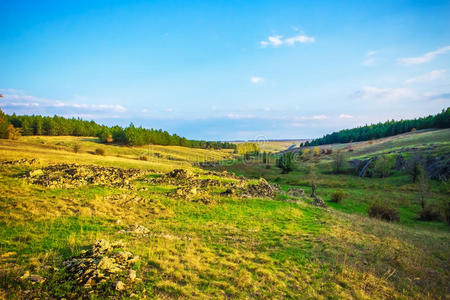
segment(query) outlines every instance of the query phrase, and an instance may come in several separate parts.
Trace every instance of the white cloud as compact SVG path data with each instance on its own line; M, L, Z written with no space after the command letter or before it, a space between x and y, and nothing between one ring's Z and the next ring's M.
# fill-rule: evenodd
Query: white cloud
M339 118L344 119L349 119L353 118L353 116L348 114L341 114L340 113Z
M406 65L410 65L421 64L432 60L435 56L446 53L446 52L450 51L450 45L437 49L437 50L426 53L424 55L416 57L404 58L402 58L398 60L399 64Z
M317 120L323 120L328 118L327 116L323 115L314 115L312 118L312 119Z
M54 114L65 115L69 114L76 115L95 113L103 113L107 114L112 113L121 113L126 112L126 108L121 105L101 104L93 104L77 103L46 99L28 95L22 91L10 89L0 89L3 95L0 99L0 106L10 111L22 114L29 114L33 113L42 114Z
M276 47L283 45L287 45L291 46L295 44L296 43L313 43L315 42L315 38L302 34L303 35L298 35L291 37L290 37L283 39L283 36L279 35L270 36L265 40L260 42L260 45L263 47L271 46Z
M269 36L267 41L262 41L260 42L261 46L265 47L269 45L276 47L282 45L283 43L281 34L276 36Z
M378 51L370 50L372 51L368 51L365 56L365 60L360 64L363 66L374 66L376 61L376 60L374 56L378 53Z
M442 78L446 72L446 70L445 69L442 69L438 70L434 70L428 73L415 77L405 80L405 83L408 84L413 83L428 82L436 80Z
M293 37L287 38L283 42L289 45L293 45L298 42L301 43L313 43L315 42L315 38L313 37L309 37L305 35L298 35Z
M380 88L368 86L364 86L359 90L355 92L352 96L354 98L368 100L368 99L387 100L394 100L410 98L416 98L417 94L413 91L409 89L405 88Z
M245 119L254 118L257 116L250 114L242 114L228 113L226 117L230 119Z
M264 79L265 78L254 76L250 78L250 81L255 84L261 83Z

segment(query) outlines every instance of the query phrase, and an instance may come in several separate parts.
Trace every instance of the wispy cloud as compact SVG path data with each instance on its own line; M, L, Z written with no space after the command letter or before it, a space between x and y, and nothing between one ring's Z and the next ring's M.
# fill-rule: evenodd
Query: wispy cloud
M375 55L379 52L377 51L371 50L366 53L365 58L361 64L363 66L369 67L370 66L374 66L376 61Z
M444 77L446 71L445 69L441 69L439 70L434 70L430 72L416 77L410 78L404 81L406 84L415 83L428 82L436 80Z
M328 118L327 116L323 115L314 115L312 118L312 119L317 120L323 120Z
M417 98L417 93L410 89L406 88L380 88L369 86L364 86L350 96L357 99L370 100L396 100L410 98Z
M339 117L341 119L349 119L353 118L353 116L348 114L340 114Z
M254 76L250 78L250 81L254 84L262 83L265 80L263 79L265 78Z
M405 58L401 58L398 60L399 64L404 65L411 65L422 64L426 62L430 61L438 55L443 54L444 54L449 51L450 51L450 45L437 49L437 50L426 53L424 55L416 57Z
M121 105L107 104L96 104L76 103L64 101L47 99L29 95L20 90L6 89L0 89L0 93L4 96L0 98L0 106L2 109L21 114L32 114L36 113L43 114L47 114L51 115L54 114L79 116L77 115L103 114L108 115L112 113L122 113L126 112L126 108Z
M296 44L297 43L314 43L316 38L302 34L300 35L293 36L291 37L285 38L284 39L282 35L278 35L270 36L266 40L259 42L262 47L272 46L273 47L278 47L284 45L292 46Z

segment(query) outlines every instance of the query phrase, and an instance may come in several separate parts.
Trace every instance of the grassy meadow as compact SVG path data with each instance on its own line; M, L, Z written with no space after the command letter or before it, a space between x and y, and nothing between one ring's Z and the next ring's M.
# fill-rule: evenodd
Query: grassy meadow
M97 299L112 298L203 299L207 298L268 299L282 298L299 299L449 299L450 227L439 221L431 222L417 221L417 215L420 209L417 188L404 173L397 172L386 178L360 178L350 174L335 175L330 173L330 156L313 157L298 164L293 172L282 174L272 161L269 169L258 161L239 162L231 151L195 149L172 146L128 147L99 144L95 138L75 137L34 137L21 137L18 141L0 140L0 156L2 160L39 159L35 165L0 165L0 298L23 299L36 298ZM232 197L223 196L223 186L210 188L214 201L208 204L172 197L177 185L152 182L146 179L157 178L163 173L178 168L190 169L201 178L219 180L222 184L235 180L194 166L199 161L228 161L213 171L227 171L250 178L264 178L286 190L291 187L299 187L310 193L311 177L317 181L317 194L326 200L329 208L319 208L311 205L307 199L279 195L273 199ZM107 285L94 289L86 288L67 278L61 262L86 250L98 239L123 240L129 251L141 258L134 266L139 280L119 291ZM133 190L110 186L91 185L69 188L50 188L28 183L25 176L29 171L57 163L76 163L141 169L145 172L142 178L132 181ZM430 150L449 154L450 129L405 135L355 145L349 156L358 157L397 150L403 147L428 147L430 143L437 145ZM367 207L376 200L387 201L400 209L399 223L390 223L367 217ZM449 199L448 183L432 181L429 201L440 203ZM129 225L143 225L151 231L147 236L136 236L120 232ZM138 196L144 201L125 203L111 201L111 196L131 193ZM46 280L40 284L19 279L27 271L42 276ZM328 202L331 192L339 189L346 193L342 203ZM94 155L96 148L104 148L104 155Z

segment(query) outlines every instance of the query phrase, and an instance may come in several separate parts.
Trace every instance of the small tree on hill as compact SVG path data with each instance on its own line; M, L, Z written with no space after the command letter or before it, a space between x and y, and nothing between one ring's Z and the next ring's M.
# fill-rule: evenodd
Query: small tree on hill
M286 174L293 170L294 164L294 154L291 152L287 152L289 153L285 153L280 156L277 162L277 166L281 169L283 174Z
M343 172L345 168L346 164L346 158L345 154L341 151L336 151L333 157L332 167L334 173L339 174Z
M428 178L424 169L420 164L418 167L417 180L416 178L418 188L421 205L422 210L425 209L425 200L428 194L429 188Z

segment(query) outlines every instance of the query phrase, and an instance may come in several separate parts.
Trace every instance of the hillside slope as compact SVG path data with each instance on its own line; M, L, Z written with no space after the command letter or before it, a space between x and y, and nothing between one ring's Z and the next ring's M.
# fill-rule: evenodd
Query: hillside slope
M0 155L5 162L0 165L0 295L7 298L123 298L258 298L369 299L378 298L443 299L449 295L450 231L444 226L393 224L368 218L361 214L349 214L338 208L318 208L297 197L264 197L250 192L255 190L252 186L264 186L264 181L249 180L226 173L198 169L191 164L199 159L220 160L233 158L229 152L175 147L123 147L99 145L93 139L66 137L28 137L15 141L0 140ZM115 250L103 257L95 269L82 270L90 274L101 272L105 281L87 285L66 266L85 259L94 252L84 252L100 239L112 242L121 240L126 252ZM229 168L252 177L252 168L271 180L276 168L268 169L249 163L245 170L235 165ZM303 174L301 170L282 179L282 188L303 186ZM363 185L372 193L372 188L397 189L397 182L376 182ZM326 183L333 188L341 183L350 186L348 181L325 177L317 181L326 188ZM139 169L126 178L117 169L102 169L97 166L132 168ZM193 174L183 173L161 176L161 172L181 168L189 169ZM105 156L89 154L98 147L105 148ZM132 257L129 263L120 264L117 255ZM102 241L95 251L112 248ZM75 143L81 144L81 153L72 152ZM74 161L86 167L60 165ZM406 192L412 187L403 186L398 193ZM23 158L38 160L32 161L12 162ZM138 159L143 153L148 156L147 161ZM100 259L94 255L91 263ZM246 192L232 193L228 190Z

